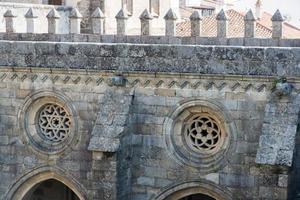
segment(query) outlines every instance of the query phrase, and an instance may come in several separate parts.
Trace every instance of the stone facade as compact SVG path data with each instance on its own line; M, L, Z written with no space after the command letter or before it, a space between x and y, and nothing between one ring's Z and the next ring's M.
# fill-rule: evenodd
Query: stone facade
M277 35L270 39L256 39L253 34L245 34L245 38L227 38L226 16L221 12L218 17L218 38L200 38L201 16L193 16L198 29L192 37L174 37L174 24L177 17L174 9L169 9L166 19L165 36L153 36L146 34L139 36L128 36L128 14L124 8L118 14L118 35L90 34L80 34L83 29L79 27L81 15L77 9L71 9L69 34L57 34L56 20L61 16L55 9L51 10L48 16L48 33L15 33L16 22L11 8L5 12L6 32L0 35L0 199L6 200L59 198L77 200L113 200L117 199L132 200L158 200L211 199L221 200L242 199L280 200L296 198L299 193L299 92L300 40L282 39L280 33L282 22L275 18ZM146 22L141 29L151 33L152 26ZM94 16L102 20L103 13L99 9ZM151 20L151 13L146 9L144 19ZM34 10L29 9L29 16L35 16ZM103 25L101 20L93 25ZM35 25L32 17L29 25ZM244 28L251 29L251 24ZM44 196L50 192L52 196Z
M292 107L290 112L284 110L286 104L297 107L297 96L299 88L298 80L299 50L295 47L245 47L155 44L89 43L43 42L14 41L0 41L1 59L0 81L1 143L1 172L0 193L1 199L20 199L35 185L44 180L55 179L65 184L81 199L177 199L195 193L202 193L217 199L287 199L289 191L294 196L294 182L288 180L290 175L297 172L298 168L290 172L291 156L284 162L255 162L261 147L268 147L263 138L270 142L276 133L270 132L280 126L288 137L289 143L282 142L273 144L279 149L284 149L293 152L295 130L283 129L286 124L297 126L298 118L292 119L278 113L288 113L299 109ZM194 154L193 160L183 159L180 146L174 147L173 140L167 138L174 133L173 124L186 112L199 112L200 107L205 107L224 124L228 144L218 151L222 159L213 153L214 159L204 159ZM28 134L33 134L35 128L26 128L28 123L33 124L26 113L38 113L39 104L58 103L71 113L73 124L77 126L73 131L72 141L63 144L63 148L55 152L36 144ZM293 88L289 93L278 93L286 96L276 99L271 95L277 95L274 84L279 76L285 76ZM269 132L264 131L268 119L272 122ZM285 101L290 95L292 100ZM276 120L281 120L282 124L278 124ZM281 108L275 112L271 110ZM263 42L257 39L256 43Z

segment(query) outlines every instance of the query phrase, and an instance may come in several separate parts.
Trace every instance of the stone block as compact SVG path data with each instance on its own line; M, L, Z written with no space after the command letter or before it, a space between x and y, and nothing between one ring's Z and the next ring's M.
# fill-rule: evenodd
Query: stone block
M253 187L255 185L255 181L254 176L241 175L233 174L227 174L221 173L220 176L220 185L222 185L230 187L237 187L241 188L246 187Z
M257 177L258 181L258 185L261 186L272 187L276 187L278 183L278 176L276 175L260 175Z
M88 150L93 151L112 152L116 152L118 149L120 145L119 139L108 138L102 137L93 137L90 142L88 148Z
M162 168L150 167L146 167L145 170L145 176L151 177L162 178L167 178L167 170Z
M293 151L294 150L283 150L279 149L277 155L276 160L276 164L287 166L291 166L292 165Z
M212 173L205 175L205 177L204 178L209 181L211 181L217 184L219 184L220 180L219 182L219 174L217 173Z
M168 179L162 178L155 178L155 186L161 188L162 187L166 187L172 183L172 181Z
M154 186L155 184L155 180L154 178L146 177L140 177L138 178L137 179L137 184L147 186Z
M288 175L282 174L281 173L278 177L278 186L281 187L285 188L288 187Z

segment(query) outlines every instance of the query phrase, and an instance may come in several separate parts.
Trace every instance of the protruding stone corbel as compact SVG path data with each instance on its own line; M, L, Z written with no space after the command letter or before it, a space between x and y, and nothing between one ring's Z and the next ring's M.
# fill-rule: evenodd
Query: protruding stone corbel
M83 16L82 16L77 8L73 8L69 16L70 23L69 32L72 34L80 34L80 24Z
M94 34L103 34L104 32L104 24L105 16L104 14L99 7L97 7L94 12L93 12L91 16L92 24L92 30Z
M228 34L228 17L223 9L218 13L218 14L216 18L217 22L217 37L222 38L226 38Z
M176 21L178 18L176 14L173 10L174 9L169 9L169 10L164 17L165 21L165 35L168 36L175 36L176 34Z
M244 18L244 37L247 38L254 38L255 36L256 23L256 19L251 9L246 13L246 14Z
M191 36L201 36L202 28L202 16L201 12L197 10L198 11L194 11L190 17L191 25Z
M11 11L13 10L7 10L4 14L3 16L5 20L6 28L6 32L9 33L14 33L15 31L15 29L14 18L18 17Z
M116 18L117 24L117 35L126 35L127 33L127 26L128 14L128 10L127 12L126 7L125 7L121 9L118 13L115 18Z
M274 94L278 96L279 97L285 96L289 96L292 92L292 90L293 86L289 83L288 83L286 78L284 77L282 77L276 81L275 89Z
M140 16L141 26L141 35L151 35L152 33L152 21L153 17L150 12L149 12L146 8Z
M124 87L126 84L126 78L121 74L117 74L113 76L108 80L108 85L111 86Z
M26 20L27 24L27 33L35 33L35 29L36 25L35 24L36 18L38 18L37 14L36 14L32 8L29 8L29 9L25 15Z
M272 38L277 39L279 39L283 37L283 22L284 20L279 10L277 10L274 14L271 19L272 21Z
M59 33L58 32L58 21L60 17L60 16L56 9L53 8L48 14L46 17L47 17L48 21L48 33L55 34Z

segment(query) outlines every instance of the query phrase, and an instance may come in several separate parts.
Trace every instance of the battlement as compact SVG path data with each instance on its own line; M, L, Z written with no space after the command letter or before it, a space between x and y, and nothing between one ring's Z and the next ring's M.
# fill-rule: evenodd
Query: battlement
M300 47L300 39L288 39L283 37L283 18L278 9L272 18L272 38L257 38L255 32L256 20L251 10L244 16L244 37L234 38L228 37L228 17L223 9L216 17L217 23L217 33L216 37L202 37L202 17L200 12L196 11L190 16L191 32L191 36L187 37L180 37L176 36L176 25L178 18L177 14L171 9L164 15L165 25L165 35L156 35L153 30L153 24L152 24L154 17L146 8L140 16L140 26L141 30L139 35L132 35L128 34L128 26L127 22L130 17L124 8L119 11L116 15L116 34L112 35L105 32L105 16L101 9L97 8L90 17L91 21L91 34L81 34L81 22L83 17L79 11L75 8L55 7L45 6L47 12L37 12L37 8L28 7L24 16L17 16L13 9L8 8L3 15L4 21L3 25L4 29L0 29L0 40L40 41L69 42L123 43L158 44L171 44L194 45L218 45L241 46L268 46L291 47ZM20 29L20 19L24 30ZM41 22L43 22L44 28L41 28ZM23 6L23 13L25 8Z

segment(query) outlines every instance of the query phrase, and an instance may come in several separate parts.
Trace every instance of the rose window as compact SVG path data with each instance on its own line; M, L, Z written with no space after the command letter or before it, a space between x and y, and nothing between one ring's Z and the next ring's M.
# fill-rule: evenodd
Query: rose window
M210 153L216 150L220 143L221 142L222 132L217 121L213 118L210 116L205 114L201 114L193 117L188 121L187 122L185 126L185 130L184 134L185 140L189 148L190 148L194 151L202 153Z
M40 131L40 133L43 137L52 142L61 142L67 138L70 132L71 126L71 120L70 116L66 110L62 107L58 105L52 104L46 104L41 110L39 114L38 124Z

